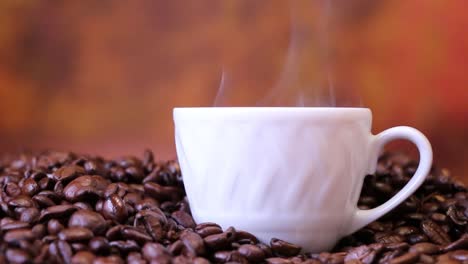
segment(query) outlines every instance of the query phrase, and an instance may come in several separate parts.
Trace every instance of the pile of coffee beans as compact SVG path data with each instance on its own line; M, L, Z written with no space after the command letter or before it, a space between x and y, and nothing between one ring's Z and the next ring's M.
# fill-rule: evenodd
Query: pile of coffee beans
M131 157L109 160L94 156L57 152L46 152L35 155L29 154L0 158L0 263L199 263L376 263L468 263L468 193L464 186L450 177L447 170L432 169L431 173L421 188L395 210L352 235L341 240L333 251L314 254L301 252L300 247L278 239L273 239L267 244L262 243L250 233L231 227L225 230L215 223L202 223L197 225L191 217L189 205L185 196L182 176L177 162L155 162L152 152L146 151L141 159ZM404 155L386 154L380 158L376 174L367 176L359 202L359 207L363 209L372 208L384 202L405 185L416 170L417 164Z

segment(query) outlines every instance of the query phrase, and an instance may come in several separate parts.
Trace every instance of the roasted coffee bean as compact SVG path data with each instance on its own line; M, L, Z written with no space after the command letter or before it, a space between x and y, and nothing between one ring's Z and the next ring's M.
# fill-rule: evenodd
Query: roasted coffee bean
M248 263L247 259L242 256L238 251L219 251L214 254L214 258L216 262L227 263L227 262L244 263Z
M41 212L41 214L39 218L39 221L46 221L50 219L62 218L60 219L62 219L67 217L74 213L77 209L77 208L72 205L56 205L47 208Z
M258 246L254 245L244 244L246 245L241 245L238 249L239 253L247 259L248 261L253 262L260 262L264 260L265 259L265 255L264 253Z
M195 232L199 234L202 238L204 238L210 235L222 233L223 232L220 226L214 223L204 223L197 225L195 228Z
M187 213L183 211L176 211L172 213L171 216L176 222L186 228L195 228L196 225L192 217Z
M83 202L77 202L73 204L76 208L85 210L89 210L92 211L93 209L93 208L90 204Z
M56 205L54 201L48 197L44 195L36 195L32 198L39 206L40 207L45 208L50 207Z
M462 249L468 249L468 233L464 234L457 240L451 243L444 248L444 252L447 252Z
M28 196L33 196L38 192L40 191L39 185L37 183L34 179L30 178L26 179L25 179L22 186L22 193Z
M419 254L417 253L407 253L403 255L395 258L389 261L391 262L388 263L393 264L408 264L417 262L419 258Z
M434 221L430 220L425 220L421 223L421 227L424 233L428 236L431 241L440 245L446 245L450 243L450 238L446 232L437 224Z
M126 261L128 262L126 263L146 263L146 262L143 258L141 254L142 253L134 252L130 252L127 257Z
M9 182L4 186L4 190L7 195L11 197L15 197L20 195L22 191L18 184L13 182Z
M79 251L72 257L71 262L73 264L92 264L96 257L94 254L88 251Z
M71 243L70 245L73 251L76 252L80 251L84 251L88 250L88 245L87 245L83 243L82 243L74 242L76 243Z
M27 222L21 221L14 221L13 219L13 221L5 223L5 224L0 225L0 230L4 232L5 232L16 229L25 229L29 227L31 225Z
M450 257L459 261L463 261L464 263L468 261L468 250L457 250L450 253Z
M11 207L25 207L27 208L35 206L35 204L33 200L28 196L23 196L23 195L12 199L6 204Z
M56 262L61 263L71 263L72 255L72 249L70 245L66 242L64 241L59 240L52 242L49 247L49 254Z
M227 231L219 234L210 235L204 238L204 241L207 247L213 249L211 250L215 250L226 249L232 241L235 234L232 232Z
M8 263L13 263L18 264L29 263L31 262L29 254L25 251L20 249L10 248L8 249L7 249L5 254L8 261Z
M64 229L64 226L60 223L61 222L55 219L51 219L53 220L49 220L47 224L47 228L48 234L52 235L56 235Z
M245 231L241 231L237 230L236 233L236 241L237 241L242 244L250 243L251 244L256 244L259 242L257 238L252 234Z
M126 208L125 204L121 198L117 195L113 194L105 200L101 211L103 215L106 219L114 220L120 223L122 223L126 221L128 216L127 208Z
M349 251L345 258L344 259L345 262L353 260L358 260L363 263L368 264L373 263L378 254L384 249L383 245L379 244L372 244L368 246L363 246L357 247Z
M468 212L467 189L458 182L451 180L447 171L434 169L419 190L397 208L382 218L341 241L337 246L334 253L324 252L317 254L281 253L261 243L252 234L231 228L223 232L219 225L209 224L194 225L183 186L180 170L176 162L154 162L154 157L148 157L144 163L133 157L119 159L115 161L89 156L82 156L66 153L47 152L30 158L26 155L10 163L0 160L0 235L2 239L0 248L6 255L0 255L0 263L8 261L7 250L24 250L26 262L31 263L56 262L92 263L121 262L125 260L131 263L193 263L204 264L209 261L199 256L204 255L212 261L287 263L380 263L417 261L424 263L445 262L462 262L468 248L467 223ZM385 155L379 159L378 173L366 177L358 205L372 208L384 202L406 184L414 173L418 164L401 155ZM114 196L121 211L126 217L114 215ZM87 230L85 239L76 232L69 232L75 228ZM78 237L76 242L67 232Z
M287 259L276 257L272 258L265 259L267 260L265 261L269 264L294 264L293 262Z
M102 237L95 237L90 240L88 245L90 250L97 254L99 254L104 255L108 253L110 249L109 241L106 238Z
M102 257L98 257L94 260L93 264L124 264L124 260L119 256L115 255L111 255L111 256Z
M81 176L68 183L64 189L64 194L66 199L72 202L83 201L87 201L98 198L103 197L104 191L109 184L107 180L100 176L94 175L95 176L88 175L84 175L86 176Z
M165 200L175 201L179 200L182 198L182 194L180 189L175 187L169 186L162 186L156 183L150 182L144 184L145 193L159 201L167 201Z
M424 234L412 234L407 237L408 242L412 244L416 244L418 243L425 242L429 241L428 237Z
M52 176L54 180L59 181L66 183L73 180L79 176L86 174L86 172L83 167L74 165L68 165L70 166L65 166L60 168L53 173Z
M90 230L95 234L99 235L104 234L108 226L107 222L102 215L93 211L89 210L78 210L72 214L68 222L68 227L82 227L86 228Z
M406 236L418 233L420 232L419 229L411 226L405 226L397 228L393 231L397 234L401 236Z
M301 248L302 247L287 242L276 238L272 238L270 242L270 246L271 246L273 252L279 255L284 256L292 256L296 255L300 252Z
M58 233L58 238L69 242L74 242L87 241L93 237L93 235L92 231L86 228L80 227L70 227L65 229Z
M189 252L195 256L205 255L205 248L204 241L201 236L194 232L193 231L185 230L180 236L181 241L183 242L188 252Z
M424 242L423 243L419 243L411 246L409 250L409 252L413 252L415 253L432 255L437 253L441 250L440 246L430 243Z
M4 234L3 240L7 243L16 245L22 240L26 240L31 241L36 238L31 230L32 229L16 229L8 231Z
M125 253L127 253L133 251L138 251L140 250L140 246L133 240L115 240L117 241L112 241L108 244L112 247L117 248L120 252Z
M148 210L144 210L138 213L135 217L134 225L136 226L141 225L146 231L153 239L155 241L159 241L163 238L164 234L163 225L167 224L167 220L164 214L159 209L155 211Z
M31 230L33 234L36 238L40 238L44 236L45 236L46 232L46 226L45 228L44 224L36 224Z
M144 232L139 230L139 229L132 227L124 227L121 231L121 235L126 239L134 240L142 244L143 244L147 242L152 241L152 237L148 235Z
M31 224L36 222L39 219L40 213L38 209L34 207L32 207L24 210L20 215L19 220L24 222L31 223Z
M147 261L151 261L156 259L160 257L169 257L170 255L169 251L162 245L161 244L148 242L144 246L142 250L142 252L144 257Z

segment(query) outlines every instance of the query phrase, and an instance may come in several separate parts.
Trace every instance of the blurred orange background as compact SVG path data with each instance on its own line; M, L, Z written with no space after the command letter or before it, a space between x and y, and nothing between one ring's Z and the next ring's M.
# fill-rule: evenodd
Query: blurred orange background
M212 106L223 75L221 100L223 105L254 105L279 88L276 98L294 98L298 89L306 91L306 105L328 104L331 86L338 106L363 106L371 108L374 114L373 133L395 125L411 125L425 133L433 144L436 163L450 169L453 175L468 182L468 73L468 43L466 5L465 1L375 1L371 0L269 1L236 0L216 1L171 1L157 0L123 1L28 1L6 0L0 3L0 152L12 152L24 150L56 149L99 154L112 157L125 154L141 155L144 148L153 148L160 159L174 158L172 108L176 106Z

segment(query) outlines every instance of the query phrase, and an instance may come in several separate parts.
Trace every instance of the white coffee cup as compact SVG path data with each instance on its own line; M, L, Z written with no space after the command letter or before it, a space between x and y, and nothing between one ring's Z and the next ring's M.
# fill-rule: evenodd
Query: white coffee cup
M422 184L430 169L432 161L431 145L425 136L416 129L404 126L391 128L377 135L371 135L371 110L366 108L357 108L242 107L238 108L174 108L175 133L177 152L192 213L196 223L215 222L225 228L232 227L250 232L267 244L271 238L278 238L300 245L307 252L318 252L331 249L340 238L354 232L388 212L406 199ZM405 139L414 143L419 150L420 158L418 169L405 187L386 203L372 210L361 210L356 207L365 175L375 173L378 156L385 144L393 139Z

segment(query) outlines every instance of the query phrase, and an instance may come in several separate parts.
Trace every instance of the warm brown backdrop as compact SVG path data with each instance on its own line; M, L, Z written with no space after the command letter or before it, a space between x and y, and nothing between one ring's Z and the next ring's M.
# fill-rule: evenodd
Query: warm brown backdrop
M273 87L287 87L276 94L274 100L286 98L287 103L294 102L299 88L305 91L306 105L329 104L328 85L334 86L338 105L367 106L374 111L374 133L391 126L404 124L417 127L427 134L434 146L436 162L450 168L457 177L468 176L468 106L468 33L468 18L464 1L374 1L370 0L292 1L253 1L249 0L203 1L37 1L0 0L0 147L2 152L30 149L54 148L111 155L139 154L145 146L155 150L162 159L175 157L172 135L171 109L175 106L212 106L224 70L224 93L220 100L223 105L254 105L266 96ZM291 74L281 80L281 72Z

